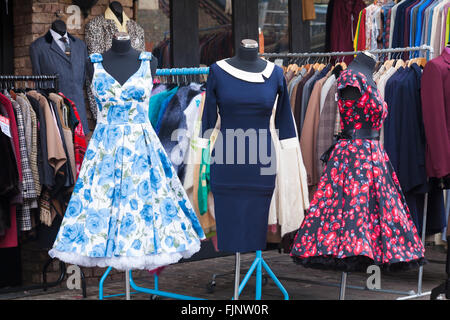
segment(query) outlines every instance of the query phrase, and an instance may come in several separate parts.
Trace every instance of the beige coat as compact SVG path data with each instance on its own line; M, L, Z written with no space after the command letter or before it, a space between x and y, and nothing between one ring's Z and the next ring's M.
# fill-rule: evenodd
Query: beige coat
M39 101L40 107L44 113L46 124L47 135L47 139L48 159L49 163L54 169L55 174L62 166L66 163L67 159L63 146L61 137L58 129L57 124L49 105L47 99L36 91L32 90L28 94Z

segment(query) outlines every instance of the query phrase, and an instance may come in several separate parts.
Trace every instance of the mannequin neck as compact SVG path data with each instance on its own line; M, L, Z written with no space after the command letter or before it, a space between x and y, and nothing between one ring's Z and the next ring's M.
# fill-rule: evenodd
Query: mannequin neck
M51 29L62 36L64 36L67 30L66 25L62 20L56 20L52 23L51 28Z
M359 53L349 65L349 68L356 71L363 73L367 77L371 79L372 79L373 73L376 63L376 61L367 55L363 53Z
M131 40L121 40L113 39L112 42L111 51L117 54L123 55L128 53L130 52L132 48L131 44Z
M116 1L112 1L114 2L110 3L109 7L115 15L121 24L123 23L123 9L122 5L118 2Z
M244 62L253 62L257 60L258 58L258 48L246 48L242 46L239 46L237 52L236 57L240 60Z
M227 60L227 62L234 67L248 72L262 72L266 68L267 62L263 60L258 58L258 48L246 48L242 46L238 46L237 52L235 56Z

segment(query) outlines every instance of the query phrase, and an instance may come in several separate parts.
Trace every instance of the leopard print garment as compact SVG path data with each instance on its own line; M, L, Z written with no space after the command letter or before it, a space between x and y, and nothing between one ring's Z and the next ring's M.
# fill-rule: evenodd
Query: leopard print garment
M103 53L111 48L114 34L118 32L118 29L113 20L106 19L103 14L94 18L86 24L85 31L85 41L87 46L88 54L97 53ZM144 29L133 20L129 19L127 23L127 29L130 36L132 48L141 51L145 51L145 36ZM89 102L89 106L94 118L97 119L97 107L92 93L90 87L90 79L87 79L87 93Z

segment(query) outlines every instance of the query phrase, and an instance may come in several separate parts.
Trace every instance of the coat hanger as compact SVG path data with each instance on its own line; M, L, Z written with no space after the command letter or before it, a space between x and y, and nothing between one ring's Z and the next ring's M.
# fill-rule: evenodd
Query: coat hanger
M405 60L404 62L402 58L401 60L401 54L403 53L399 52L399 58L396 62L395 67L397 69L401 67L406 67L406 65Z
M394 60L393 59L389 59L385 61L383 65L384 65L385 69L386 70L390 69L392 66L394 62Z
M341 56L341 57L337 59L339 62L339 66L340 64L344 71L347 67L347 66L345 62L344 63L345 57L346 56ZM339 60L340 58L340 61Z
M318 61L319 58L317 56L315 62L313 65L314 70L316 70L317 71L319 66Z

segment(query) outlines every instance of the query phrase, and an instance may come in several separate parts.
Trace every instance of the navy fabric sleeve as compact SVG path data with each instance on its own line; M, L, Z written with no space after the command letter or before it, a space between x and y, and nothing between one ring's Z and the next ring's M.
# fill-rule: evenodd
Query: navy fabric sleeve
M33 75L39 75L41 74L39 57L40 55L40 51L38 47L36 42L34 42L30 47L29 51L30 53L30 57L32 65L32 71Z
M296 130L294 124L294 120L290 104L290 101L285 78L281 70L279 79L278 98L275 117L275 127L278 131L279 139L281 140L296 137ZM280 68L277 65L276 68Z
M216 124L217 118L217 110L216 87L216 81L215 76L212 65L209 70L209 73L206 85L205 101L204 106L202 117L202 133L201 138L209 139L210 135Z

